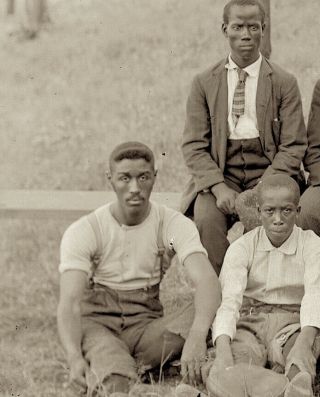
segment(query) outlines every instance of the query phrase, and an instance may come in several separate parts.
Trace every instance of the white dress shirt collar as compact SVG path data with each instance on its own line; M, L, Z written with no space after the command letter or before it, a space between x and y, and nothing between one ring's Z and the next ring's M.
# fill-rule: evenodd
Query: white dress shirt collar
M258 59L253 63L242 69L247 72L249 76L256 77L259 75L262 60L262 56L260 52ZM232 60L231 55L230 53L228 57L228 62L225 66L225 67L230 70L237 69L240 67Z
M264 228L262 226L259 234L259 238L257 246L257 250L262 251L270 251L277 250L287 255L292 255L296 253L296 249L297 249L299 233L298 229L296 225L294 225L293 231L286 241L279 247L278 248L272 245L272 244L267 236Z

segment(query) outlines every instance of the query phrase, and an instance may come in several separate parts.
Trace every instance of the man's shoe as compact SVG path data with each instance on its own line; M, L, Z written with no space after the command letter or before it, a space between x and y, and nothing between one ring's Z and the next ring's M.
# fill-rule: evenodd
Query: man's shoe
M304 371L303 372L299 372L291 381L287 386L284 395L284 397L312 397L314 396L312 386L312 379L310 374Z

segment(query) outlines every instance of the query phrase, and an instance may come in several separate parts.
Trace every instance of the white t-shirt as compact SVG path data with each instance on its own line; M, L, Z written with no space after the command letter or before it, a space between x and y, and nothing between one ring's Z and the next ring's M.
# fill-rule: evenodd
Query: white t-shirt
M140 224L132 226L120 225L110 212L111 203L103 206L94 211L97 218L102 240L103 252L100 263L94 274L94 281L114 289L125 290L139 289L159 283L160 273L157 240L160 216L159 204L151 201L151 209L147 218ZM90 259L97 251L97 243L95 234L86 216L84 216L69 226L62 237L59 269L60 273L69 270L80 270L90 274L92 265ZM193 222L180 213L164 206L163 233L163 243L166 249L174 250L181 264L192 253L200 252L208 255L201 243L197 229Z

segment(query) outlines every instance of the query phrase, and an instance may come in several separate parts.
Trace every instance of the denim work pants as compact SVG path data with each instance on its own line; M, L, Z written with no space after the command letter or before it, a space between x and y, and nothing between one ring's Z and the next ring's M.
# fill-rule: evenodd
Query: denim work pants
M194 308L191 304L179 311L168 316L163 316L163 308L159 299L159 285L143 289L127 291L114 290L102 285L94 284L92 288L87 290L85 299L82 304L82 322L83 334L82 347L83 353L90 366L90 378L88 388L93 390L102 384L111 375L121 375L127 378L137 379L138 364L152 368L180 354L194 317Z

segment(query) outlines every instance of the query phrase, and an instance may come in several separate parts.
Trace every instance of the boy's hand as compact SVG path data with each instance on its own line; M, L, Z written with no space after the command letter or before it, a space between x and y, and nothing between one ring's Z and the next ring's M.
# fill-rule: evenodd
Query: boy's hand
M233 366L234 362L230 346L225 346L218 352L217 350L216 355L216 356L214 360L211 359L202 366L201 370L203 382L205 383L208 377L211 370L211 368L213 368L213 372L228 368Z
M233 356L232 355L231 349L229 346L229 349L225 349L223 353L221 352L217 353L213 366L219 370L225 369L233 366L234 364Z
M287 357L286 364L286 372L290 373L290 369L293 364L300 370L304 370L308 372L314 378L316 374L316 359L312 351L312 346L308 345L309 344L304 343L297 338L295 343L289 353Z
M213 366L219 370L229 368L227 367L231 367L235 364L234 363L232 352L230 344L230 337L226 335L222 335L217 338L216 343L216 357Z

